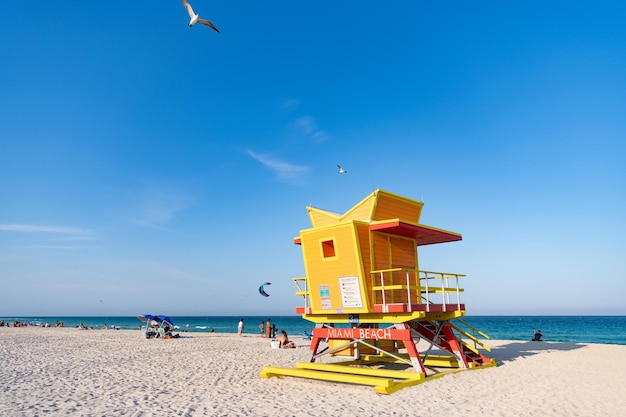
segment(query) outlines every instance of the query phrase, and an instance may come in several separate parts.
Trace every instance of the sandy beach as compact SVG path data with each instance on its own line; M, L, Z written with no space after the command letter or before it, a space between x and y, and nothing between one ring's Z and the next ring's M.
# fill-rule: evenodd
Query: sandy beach
M292 337L299 347L295 349L272 349L268 340L253 336L239 337L231 334L189 333L176 340L144 339L139 331L81 330L70 328L4 328L0 330L0 415L5 416L264 416L470 416L622 416L626 407L626 385L621 381L626 373L626 346L539 342L490 341L491 356L498 361L499 367L456 373L387 395L378 394L370 387L284 377L266 379L259 377L263 365L294 367L297 361L309 361L308 341Z

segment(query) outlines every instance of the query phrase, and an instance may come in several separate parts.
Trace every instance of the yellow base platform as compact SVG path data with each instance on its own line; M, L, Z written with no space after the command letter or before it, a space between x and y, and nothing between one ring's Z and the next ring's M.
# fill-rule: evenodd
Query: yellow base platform
M453 373L460 372L467 369L456 369L438 373L427 377L423 373L410 370L404 371L398 370L376 369L350 366L346 363L338 364L322 364L303 362L298 362L295 368L285 368L270 366L264 366L260 374L264 378L270 378L276 376L288 376L353 384L374 386L376 392L383 394L390 394L407 387L412 386ZM476 368L472 367L469 369L480 369L497 365L493 363Z
M390 394L406 387L416 385L425 381L425 375L420 373L400 371L350 367L344 365L322 364L299 362L295 368L284 368L269 366L265 366L261 372L261 377L268 378L275 376L289 376L329 381L374 386L375 390L382 394Z

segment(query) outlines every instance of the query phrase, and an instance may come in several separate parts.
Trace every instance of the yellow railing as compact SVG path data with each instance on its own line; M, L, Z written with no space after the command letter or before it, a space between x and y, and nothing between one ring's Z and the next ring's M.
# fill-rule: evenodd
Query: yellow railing
M385 305L400 302L408 305L408 311L411 311L411 304L426 304L426 312L430 311L430 304L442 304L445 312L448 305L456 303L459 310L461 305L460 294L464 290L459 287L459 278L466 275L440 272L417 270L413 268L391 268L371 271L372 288L372 299L374 304L381 304ZM451 294L455 299L451 301Z
M409 310L413 300L419 304L419 296L420 284L417 277L415 268L391 268L371 271L372 287L372 300L374 304L381 304L385 305L399 302L408 304ZM380 299L383 303L378 303L378 294L380 294ZM386 291L390 293L388 301Z
M309 301L310 294L308 290L308 282L306 277L300 277L296 278L293 278L293 280L298 289L298 291L294 294L297 296L302 296L304 300L304 304L305 312L308 311L309 303L310 305L310 299ZM303 289L301 285L299 284L303 283L304 287Z
M466 275L458 274L418 270L411 268L392 268L371 271L371 298L372 304L381 304L385 306L389 304L406 304L408 311L412 311L412 304L425 304L425 311L430 313L430 304L442 304L444 313L450 304L457 304L457 308L461 310L461 302L460 293L464 291L459 285L459 278ZM299 290L295 294L303 297L305 311L309 311L310 303L310 292L308 286L308 281L306 276L292 279Z

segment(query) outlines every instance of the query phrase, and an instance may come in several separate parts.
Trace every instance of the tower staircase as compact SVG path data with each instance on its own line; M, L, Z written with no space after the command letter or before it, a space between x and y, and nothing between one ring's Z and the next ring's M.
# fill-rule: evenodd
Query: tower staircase
M481 337L490 338L485 334L477 330L461 319L455 319L442 321L416 320L408 322L408 324L415 336L426 341L431 345L425 350L423 362L427 360L431 350L435 347L448 354L454 356L457 360L458 367L463 368L471 368L485 365L492 364L492 359L486 357L478 350L478 346L489 352L490 350L489 346L483 343L475 334L478 333ZM473 333L472 333L460 326L469 327ZM462 336L457 336L454 331L458 332Z

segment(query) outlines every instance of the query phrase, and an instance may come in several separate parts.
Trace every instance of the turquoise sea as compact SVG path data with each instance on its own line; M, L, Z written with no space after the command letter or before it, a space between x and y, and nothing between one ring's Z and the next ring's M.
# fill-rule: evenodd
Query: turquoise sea
M626 316L466 316L463 320L494 339L517 340L530 340L536 328L541 330L545 341L617 344L626 345ZM264 316L170 316L181 332L205 332L236 333L239 319L244 318L245 334L259 334L258 324L265 321L269 318ZM86 326L100 329L106 323L110 329L113 325L121 329L136 329L142 324L136 316L124 317L0 317L0 321L11 322L17 321L35 324L49 323L52 327L58 319L67 327L75 327L82 323ZM275 316L269 317L279 330L284 330L290 335L297 336L306 330L310 332L314 325L298 316Z

